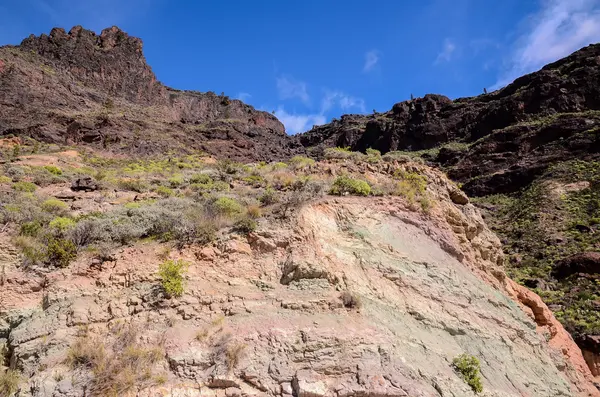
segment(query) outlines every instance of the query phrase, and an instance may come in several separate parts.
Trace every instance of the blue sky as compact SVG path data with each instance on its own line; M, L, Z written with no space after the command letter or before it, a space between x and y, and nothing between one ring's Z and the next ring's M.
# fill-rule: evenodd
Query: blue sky
M96 31L114 25L143 40L146 58L161 82L176 88L218 92L242 99L259 109L275 111L289 133L301 132L346 113L366 113L389 110L394 103L429 93L439 93L454 98L480 94L485 86L489 90L503 86L522 74L533 71L588 44L600 41L600 0L405 0L264 0L260 1L94 0L81 1L65 0L7 0L0 3L0 44L17 44L29 34L48 33L54 25L68 29L79 24Z

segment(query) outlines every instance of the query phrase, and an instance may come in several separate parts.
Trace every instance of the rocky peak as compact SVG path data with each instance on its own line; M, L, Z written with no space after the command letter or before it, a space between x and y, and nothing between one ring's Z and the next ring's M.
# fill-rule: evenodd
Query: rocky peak
M34 52L45 58L59 68L68 72L77 79L94 88L108 91L114 95L119 94L132 101L151 102L164 95L164 87L158 83L154 74L144 58L141 39L129 35L116 26L104 29L99 35L80 26L75 26L68 33L62 28L53 28L49 35L43 34L39 36L31 35L19 45L22 50Z

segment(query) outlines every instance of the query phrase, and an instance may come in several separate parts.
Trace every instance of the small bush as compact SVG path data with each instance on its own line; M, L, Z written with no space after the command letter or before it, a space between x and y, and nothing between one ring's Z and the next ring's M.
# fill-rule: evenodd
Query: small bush
M312 159L307 157L298 155L291 158L289 162L293 167L297 169L306 168L311 166L315 164L315 160Z
M351 194L356 195L367 196L371 193L371 189L370 185L366 182L361 180L355 179L345 176L341 176L336 179L331 188L330 194L339 195Z
M382 158L384 161L389 162L397 161L399 163L407 163L411 161L412 157L408 155L404 152L396 151L392 151L383 155Z
M352 308L359 309L362 307L362 303L359 296L345 291L341 294L340 298L345 308Z
M247 208L247 214L250 218L255 219L260 218L262 214L261 211L260 207L259 207L255 205L249 205Z
M111 334L101 339L91 337L87 335L80 336L70 347L67 357L67 363L74 369L83 369L91 372L87 386L90 396L117 396L128 395L133 390L139 390L152 385L166 381L154 376L153 371L156 363L165 355L161 346L147 347L138 342L137 330L130 326L119 324L111 327Z
M24 236L36 237L41 230L42 226L41 222L40 222L36 220L32 221L26 222L22 224L20 230L20 234Z
M24 258L25 264L32 265L42 264L40 263L46 262L47 256L45 251L43 247L34 239L30 237L26 236L20 236L15 239L14 243L16 247L20 249L22 253Z
M158 186L154 191L159 195L162 197L169 197L174 195L174 193L173 189L170 188L165 186Z
M258 225L256 221L254 219L247 217L246 217L237 221L234 225L234 229L239 232L242 233L247 234L252 232L255 231Z
M232 198L226 197L221 197L214 201L213 206L219 214L231 217L241 214L243 212L243 208L241 204L236 200Z
M232 370L238 365L244 351L246 349L246 345L241 343L234 343L236 344L231 344L227 346L226 352L227 364L229 370Z
M161 284L166 293L170 296L179 297L184 294L184 276L190 264L182 260L167 260L159 265L159 270L158 275L161 280Z
M43 202L41 206L44 211L51 213L59 213L67 211L69 207L66 203L56 198L49 198Z
M58 238L51 238L48 243L47 248L47 261L51 264L63 268L68 266L70 262L76 258L77 254L77 248L73 242L69 240Z
M203 173L199 173L194 175L190 178L190 183L205 184L209 184L213 182L212 178L207 174Z
M34 192L37 188L37 187L34 183L22 181L18 181L20 182L15 182L13 185L13 189L17 191L24 192Z
M175 175L171 177L168 180L169 183L172 188L176 188L181 186L183 185L185 181L184 180L183 175Z
M377 157L377 158L381 157L381 152L378 150L370 148L367 148L366 151L367 156L373 157Z
M72 368L84 367L90 369L94 369L97 365L105 360L106 354L104 345L101 341L95 340L89 337L82 337L75 340L75 341L70 347L67 353L67 364Z
M139 179L121 179L117 181L118 188L128 191L132 191L140 193L146 192L149 188L148 184L146 181Z
M0 178L0 184L8 184L12 183L12 178L4 175L1 175Z
M59 167L52 165L46 165L48 166L44 166L43 168L52 174L55 175L59 176L63 174L63 171Z
M462 378L471 388L475 393L481 393L483 389L482 381L480 375L480 365L479 361L476 357L465 354L461 354L461 355L453 359L453 366L455 370L459 373Z
M19 389L19 385L22 379L18 371L11 369L9 369L4 372L0 374L0 396L4 396L8 397L16 393Z
M261 203L263 205L270 205L275 203L279 200L278 199L276 191L269 187L263 193L258 199Z
M264 185L265 183L265 179L260 175L252 175L242 178L242 182L243 181L254 187L260 187Z
M427 180L426 176L413 172L408 171L401 169L399 169L394 172L394 178L401 180L398 184L398 189L397 194L406 197L410 201L414 201L415 197L424 193L426 189L427 184Z
M75 221L69 218L65 217L57 217L50 221L49 226L51 229L60 233L63 233L72 228L76 225Z
M278 190L284 190L288 189L293 185L296 180L296 176L292 173L288 172L278 172L273 174L272 179L272 183L274 188Z

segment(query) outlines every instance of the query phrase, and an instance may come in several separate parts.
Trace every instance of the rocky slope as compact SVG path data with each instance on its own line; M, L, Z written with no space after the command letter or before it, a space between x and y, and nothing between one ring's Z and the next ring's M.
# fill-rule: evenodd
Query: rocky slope
M0 135L26 136L46 142L84 144L106 148L114 152L126 152L136 154L157 154L171 150L191 153L200 150L237 160L271 160L290 157L297 145L288 138L281 123L269 113L258 111L238 100L233 100L224 95L174 90L161 84L145 61L141 40L130 36L116 27L106 29L99 35L78 26L66 33L63 29L55 28L47 35L31 36L15 47L0 47Z
M330 124L317 127L298 137L305 147L349 147L353 150L364 152L366 148L373 148L385 153L392 151L418 151L436 149L426 153L426 158L442 166L453 180L464 183L463 189L472 196L515 192L530 183L553 163L573 159L600 159L600 43L586 47L536 72L519 78L503 89L477 97L452 100L440 95L431 95L396 104L389 112L363 116L350 114Z
M388 112L364 116L348 115L330 124L318 127L300 136L301 143L316 157L321 157L323 147L347 147L359 151L374 148L394 156L420 157L443 170L471 196L480 196L477 202L485 211L487 221L501 237L508 257L507 266L510 276L541 294L584 350L594 374L600 374L600 331L598 262L591 266L576 261L600 251L600 100L600 44L587 47L536 72L519 78L503 89L481 96L454 100L438 95L430 95L397 104ZM559 270L571 261L578 270L565 275Z
M538 296L508 279L501 268L503 257L499 240L485 225L478 211L442 173L420 164L356 159L315 163L299 157L288 165L280 163L235 168L208 158L175 160L159 164L139 162L104 162L72 152L53 152L44 147L41 154L22 154L3 170L2 199L5 226L0 233L0 252L3 258L0 335L5 361L16 381L0 378L0 390L10 384L22 396L102 396L106 395L169 396L471 396L475 394L452 365L453 359L464 353L479 358L484 396L600 396L579 349ZM201 207L233 209L232 200L250 203L262 196L258 225L253 231L237 232L221 220L218 236L200 243L188 227ZM188 265L182 297L169 297L157 273L161 261L185 259ZM346 177L357 178L386 194L378 197L322 196L316 186L341 186ZM62 261L55 251L42 259L23 249L45 239L77 241L77 257ZM144 190L134 183L111 185L113 175L171 185L172 197L160 198L165 189ZM90 191L80 190L81 183L71 185L70 180L94 172L94 167L106 173L100 185L88 184ZM157 177L173 164L185 164L175 184ZM58 177L42 184L38 174L44 165ZM219 178L227 182L227 190L214 190ZM112 229L111 235L102 235L99 227ZM110 241L112 245L108 252L99 245ZM41 225L34 233L33 221Z

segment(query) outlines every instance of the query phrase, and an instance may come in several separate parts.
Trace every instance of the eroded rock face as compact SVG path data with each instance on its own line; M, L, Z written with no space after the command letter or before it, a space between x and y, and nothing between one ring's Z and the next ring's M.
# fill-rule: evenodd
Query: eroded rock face
M136 327L136 346L158 349L160 358L147 368L153 375L139 388L122 395L153 396L343 396L372 395L385 397L475 395L451 367L453 358L463 353L479 357L485 396L598 396L581 352L538 296L508 280L499 266L503 256L498 239L491 233L472 204L452 202L450 184L441 173L416 164L414 169L427 174L427 189L434 204L428 213L414 211L413 204L398 197L364 198L349 197L321 199L303 206L291 220L265 223L247 239L231 235L211 246L186 248L170 255L191 262L184 296L168 300L157 286L156 269L163 248L158 242L139 244L119 250L111 263L93 267L84 256L68 268L42 275L50 281L44 290L28 288L37 283L36 276L9 265L0 295L11 309L0 329L0 339L5 337L9 361L27 375L20 396L75 396L102 386L86 366L69 367L65 360L83 334L108 351L123 344L124 325ZM341 293L351 294L356 304L344 305ZM393 166L384 166L393 174Z
M368 148L378 149L383 153L390 151L412 151L443 147L440 151L426 158L446 169L451 179L465 183L463 189L471 196L482 196L490 194L515 192L529 184L551 164L570 159L600 159L600 89L596 83L600 77L600 43L584 48L565 58L546 66L542 70L519 78L503 89L476 97L452 100L440 95L430 95L395 104L390 111L368 115L347 115L329 124L317 127L297 137L303 146L347 147L363 152Z
M85 144L110 150L139 154L155 154L173 150L184 152L204 151L226 158L242 161L273 160L289 157L304 149L286 135L283 126L272 114L256 110L250 106L221 94L174 90L161 84L144 58L141 40L131 36L116 27L106 28L98 35L77 25L68 32L60 28L53 29L49 35L31 36L16 47L0 47L0 135L28 136L45 142Z

